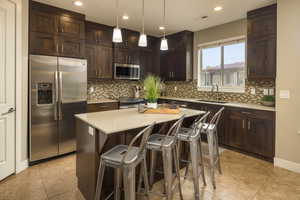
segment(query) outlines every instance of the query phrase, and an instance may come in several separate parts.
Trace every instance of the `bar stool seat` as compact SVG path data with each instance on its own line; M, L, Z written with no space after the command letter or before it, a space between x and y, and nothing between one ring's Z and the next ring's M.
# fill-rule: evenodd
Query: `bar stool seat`
M152 149L159 149L163 147L168 148L166 147L170 147L175 144L175 140L176 141L174 137L170 136L163 135L159 134L151 134L147 142L147 148Z
M103 154L102 153L102 158L104 162L106 162L117 165L122 165L122 161L125 154L128 153L124 162L124 164L130 164L136 161L138 157L140 149L141 148L136 147L132 147L129 152L128 151L128 145L119 145L115 147Z
M200 134L198 134L191 128L182 127L181 129L180 127L180 129L177 136L178 140L186 141L190 141L196 139L200 137Z

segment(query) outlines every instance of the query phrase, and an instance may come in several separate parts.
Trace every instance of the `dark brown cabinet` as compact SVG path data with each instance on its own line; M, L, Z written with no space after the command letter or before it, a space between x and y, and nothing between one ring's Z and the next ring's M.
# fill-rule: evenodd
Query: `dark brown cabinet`
M241 108L230 107L225 105L225 110L223 114L219 123L218 130L218 135L219 143L224 146L236 150L262 158L269 161L273 161L275 149L275 113L271 111L253 110ZM159 103L167 103L176 104L182 107L212 112L208 118L208 122L212 117L222 106L220 105L215 105L198 102L189 102L177 100L159 99ZM191 121L186 124L190 124L193 122Z
M108 26L103 25L87 21L85 23L85 27L86 43L93 44L100 44L104 46L107 46L112 47L112 40L113 28Z
M84 22L85 16L78 13L76 13L62 9L47 5L32 1L30 3L30 53L33 54L56 56L72 57L77 58L84 58L85 49L84 45L85 45L84 39L85 37L84 26Z
M277 25L276 26L277 18L277 8L276 4L267 7L248 12L247 18L248 24L248 33L247 37L248 39L247 44L248 48L247 53L248 79L276 79L276 39L277 31L276 33Z
M167 36L168 42L169 50L161 52L160 61L161 76L163 80L170 81L187 81L192 80L193 57L193 33L188 31L184 31L171 35Z
M275 131L275 115L273 112L265 111L252 110L232 108L228 108L228 111L226 117L226 140L225 144L229 146L234 147L240 150L255 154L272 161L274 157Z
M88 65L88 78L91 79L95 78L100 79L112 79L113 72L112 61L113 49L110 47L99 45L86 44L85 52Z
M119 109L119 103L117 102L109 102L105 103L101 103L89 104L87 106L87 111L90 112L99 112L104 111L115 110Z

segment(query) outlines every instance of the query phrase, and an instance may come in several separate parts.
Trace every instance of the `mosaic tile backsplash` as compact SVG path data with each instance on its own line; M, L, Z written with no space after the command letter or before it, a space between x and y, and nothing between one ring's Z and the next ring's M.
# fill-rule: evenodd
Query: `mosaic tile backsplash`
M259 104L261 99L263 96L263 89L275 89L275 81L246 81L246 88L245 93L229 93L219 92L218 94L205 91L198 91L197 86L197 81L187 82L181 82L165 82L165 96L175 97L180 98L195 98L209 100L217 99L217 97L222 101L236 102L241 103L246 103ZM117 99L123 96L134 97L134 92L133 88L137 85L141 87L141 96L143 96L143 85L141 81L129 81L117 80L119 81L111 80L106 81L102 80L97 81L89 82L89 93L88 98L89 100L112 99ZM251 88L255 88L257 94L253 95L250 93ZM175 92L175 85L178 88Z

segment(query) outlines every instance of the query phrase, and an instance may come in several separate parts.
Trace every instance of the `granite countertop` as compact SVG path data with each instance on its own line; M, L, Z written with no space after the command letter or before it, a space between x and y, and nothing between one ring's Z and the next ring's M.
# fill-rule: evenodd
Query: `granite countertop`
M109 103L120 102L118 100L108 99L99 99L95 100L89 100L88 99L87 104L98 104L105 103Z
M186 98L166 97L168 96L164 97L160 97L160 99L175 100L190 102L197 103L201 103L217 105L222 105L226 106L242 108L253 109L258 110L271 111L276 112L275 107L269 107L261 105L255 104L236 103L232 102L224 103L218 103L202 101L197 101L200 99Z
M82 120L91 126L101 131L106 134L110 134L124 131L139 128L146 127L154 122L158 123L162 123L179 119L184 113L188 117L196 116L200 114L204 114L204 111L195 110L183 108L179 109L181 110L180 114L146 114L138 112L137 108L133 108L131 109L125 109L109 111L90 113L80 114L74 115L78 118Z

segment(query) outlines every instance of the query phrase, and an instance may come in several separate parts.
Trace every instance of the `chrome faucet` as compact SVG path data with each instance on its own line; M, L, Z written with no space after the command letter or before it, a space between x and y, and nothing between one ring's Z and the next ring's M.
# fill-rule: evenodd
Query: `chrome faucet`
M212 84L211 92L211 96L213 96L213 93L216 92L217 92L217 100L219 101L220 100L219 95L219 85L217 84L213 85Z

